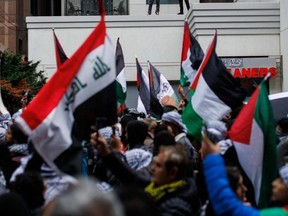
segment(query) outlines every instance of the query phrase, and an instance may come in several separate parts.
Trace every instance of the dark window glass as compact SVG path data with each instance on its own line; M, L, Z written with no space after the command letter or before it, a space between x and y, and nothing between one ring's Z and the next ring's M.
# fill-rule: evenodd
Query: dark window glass
M179 1L177 0L160 0L160 4L178 4ZM146 0L146 4L148 4L149 0Z
M200 3L232 3L235 1L233 0L200 0Z

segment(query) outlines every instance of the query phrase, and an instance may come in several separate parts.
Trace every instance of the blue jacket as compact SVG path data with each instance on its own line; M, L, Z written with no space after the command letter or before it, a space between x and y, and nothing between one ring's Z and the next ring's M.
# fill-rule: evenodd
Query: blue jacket
M273 208L265 209L260 211L250 206L246 206L237 198L235 194L230 187L229 184L226 173L225 168L224 160L220 155L216 154L213 154L206 156L203 162L204 168L204 174L208 192L210 200L213 206L216 215L223 216L256 216L262 216L266 215L273 216L279 216L281 211L282 215L288 215L288 213L284 209L278 208Z

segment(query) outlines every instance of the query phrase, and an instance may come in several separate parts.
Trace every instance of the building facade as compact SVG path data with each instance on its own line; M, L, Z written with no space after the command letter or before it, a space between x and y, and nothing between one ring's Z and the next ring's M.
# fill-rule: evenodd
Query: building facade
M27 40L28 42L27 33L26 22L25 20L26 16L30 16L30 1L26 0L5 0L0 2L0 51L7 50L7 49L14 52L21 53L27 53Z
M223 2L214 0L198 1L190 0L191 7L189 11L185 10L184 15L176 15L179 11L178 1L172 0L161 1L160 15L147 16L147 2L140 0L106 0L105 5L107 13L106 20L109 35L112 41L116 41L119 36L123 50L126 66L126 76L129 83L128 89L132 92L128 97L133 107L136 100L135 80L136 76L135 55L137 56L144 70L146 70L146 64L148 60L169 80L177 86L179 79L184 20L188 19L190 30L199 42L205 52L211 40L216 29L218 33L217 53L229 69L240 78L246 78L250 75L252 85L260 81L259 72L276 71L276 76L270 80L269 87L270 93L288 91L288 19L287 15L288 5L287 0L236 0ZM97 6L91 0L64 0L58 1L54 0L46 1L45 5L38 3L43 1L32 0L31 15L26 18L28 33L28 56L30 60L41 61L39 69L46 71L49 78L56 70L52 30L53 27L67 55L71 56L98 23L99 19Z

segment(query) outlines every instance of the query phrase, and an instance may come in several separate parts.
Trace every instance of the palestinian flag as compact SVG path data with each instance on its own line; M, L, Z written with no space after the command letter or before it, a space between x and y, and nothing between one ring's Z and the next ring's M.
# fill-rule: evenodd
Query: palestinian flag
M215 50L216 49L217 33L215 33L213 40L209 47L207 52L201 64L193 82L190 88L191 99L182 113L182 119L188 129L188 133L195 137L199 142L201 139L201 129L204 121L216 120L220 120L234 109L242 105L242 102L245 98L245 94L244 90L240 88L240 85L227 70L220 59L218 57Z
M106 118L107 124L111 125L117 122L116 81L115 51L111 41L106 34L106 25L104 19L104 13L102 13L101 19L98 25L74 55L63 64L49 81L40 91L24 110L21 116L17 118L17 123L33 143L36 150L48 164L52 168L61 173L65 172L72 175L79 174L81 167L81 160L82 152L81 141L89 139L91 131L89 127L95 123L96 118Z
M125 107L125 103L127 91L127 88L125 74L125 67L124 56L123 54L121 45L118 37L117 41L116 50L116 91L118 106L118 113L122 111Z
M57 68L59 68L68 58L63 49L54 30L55 29L52 29L54 37L54 42L55 48L56 58Z
M178 104L178 99L172 87L166 78L148 61L148 72L149 78L150 96L151 100L150 102L151 112L156 118L161 119L161 117L163 113L163 106L162 102L165 96L171 98L174 102Z
M138 91L139 93L137 106L137 110L138 112L142 112L146 114L150 114L150 94L149 85L149 81L147 76L143 70L138 60L138 58L136 58L137 76L136 82Z
M185 20L184 25L184 32L182 49L180 75L180 82L181 86L188 86L192 83L195 76L204 56L204 54L198 42L190 32L187 20Z
M228 133L229 138L233 141L237 154L239 162L253 185L255 193L255 199L259 208L266 208L271 196L271 186L272 182L277 176L276 146L275 125L272 107L269 100L266 85L266 80L263 80L253 93L248 102L242 109Z

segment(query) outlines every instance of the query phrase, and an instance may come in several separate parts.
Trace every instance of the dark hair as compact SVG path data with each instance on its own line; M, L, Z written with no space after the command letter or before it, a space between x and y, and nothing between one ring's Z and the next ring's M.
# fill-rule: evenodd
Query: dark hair
M155 207L155 203L151 197L141 189L137 187L130 186L128 187L122 187L116 188L115 192L118 197L124 208L125 214L127 216L133 216L137 215L138 216L148 216L146 215L153 216L157 216L159 215L156 205Z
M165 163L165 166L167 170L171 170L173 167L177 167L178 169L177 175L176 179L178 180L186 178L188 175L188 171L189 171L188 167L189 165L189 161L187 157L187 155L183 146L184 145L178 144L174 145L176 146L161 146L159 152L168 151L169 154L167 159Z
M154 136L157 136L155 135L162 131L168 131L168 126L164 124L158 124L154 129Z
M160 146L170 146L175 145L175 140L173 135L167 131L164 130L157 133L154 137L154 150L153 148L154 155L157 155L159 151Z
M277 126L278 124L281 128L283 133L288 133L288 118L286 117L284 117L280 119L277 123Z
M234 192L237 190L239 181L240 179L241 173L238 167L234 166L227 166L226 169L227 175L229 182L230 186Z
M0 215L7 215L12 216L16 215L27 216L31 216L30 212L25 202L21 196L15 193L11 193L11 192L9 193L5 193L1 195L0 196Z
M20 144L27 143L28 138L21 130L18 126L17 124L13 123L10 127L10 131L11 129L13 139L18 143L16 144Z
M148 134L148 125L142 121L137 120L133 120L128 123L127 126L128 142L132 150L136 145L143 145L145 139Z
M17 175L15 181L12 186L12 191L20 195L25 201L30 209L34 209L40 207L44 204L45 201L44 196L45 187L44 185L44 181L41 175L37 172L28 171L21 174Z

